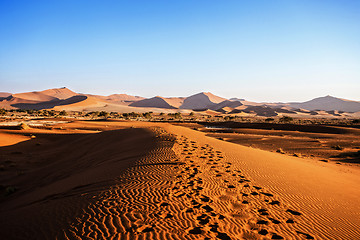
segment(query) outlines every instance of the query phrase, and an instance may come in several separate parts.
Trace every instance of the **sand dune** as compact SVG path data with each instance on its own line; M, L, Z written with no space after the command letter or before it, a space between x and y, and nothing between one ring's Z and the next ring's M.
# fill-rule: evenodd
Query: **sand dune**
M126 105L128 105L134 102L139 101L145 99L145 98L138 96L133 96L125 94L114 94L107 96L96 95L88 94L83 94L90 97L94 97L100 99L98 100L106 101L112 103Z
M79 95L66 88L60 88L58 89L50 89L39 92L30 92L13 94L4 99L0 103L1 107L9 108L30 109L37 109L52 108L62 100L70 98L74 96Z
M141 100L130 104L130 106L137 107L150 107L155 108L174 109L179 108L184 100L184 98L166 98L158 96L148 99Z
M224 108L228 108L229 111L231 107L233 109L243 105L240 101L234 101L226 100L221 102L217 104L216 104L211 107L212 110L218 110Z
M70 97L67 99L62 100L56 99L57 100L46 101L34 103L28 103L21 101L21 103L14 103L10 105L13 107L15 107L21 109L33 109L38 110L47 109L51 109L57 106L70 105L86 100L88 98L85 96L79 95L75 95L77 96Z
M40 92L41 93L50 96L54 97L61 100L67 99L74 96L78 95L78 94L72 91L65 87L62 88L52 89L45 90Z
M10 93L4 92L0 92L0 101L1 99L1 98L5 98L10 96L12 94Z
M131 101L129 102L139 101L145 99L145 98L138 96L133 96L126 94L114 94L107 96L106 100L113 101Z
M24 135L8 133L4 132L0 132L0 147L13 145L23 141L29 140L30 138L30 136L24 136Z
M126 130L119 130L95 134L91 133L85 134L63 134L57 135L41 134L42 131L35 131L38 138L1 149L2 153L11 153L16 151L24 154L17 154L13 164L27 173L13 178L10 169L5 169L5 173L2 177L2 181L12 181L19 189L17 195L7 197L11 200L1 205L2 239L53 239L61 234L63 228L68 228L67 224L76 214L80 215L89 203L83 193L89 192L96 193L103 188L113 186L115 178L150 150L153 144L151 132L139 129L130 129ZM29 161L23 161L28 151L39 156L34 158ZM35 167L33 162L36 161Z
M288 104L292 107L297 108L303 108L309 110L323 110L327 111L336 110L351 112L356 112L360 111L360 102L347 100L342 99L330 96L326 96L324 97L320 97L306 102L300 103L292 103Z
M24 93L12 94L9 98L13 99L17 99L17 101L24 100L32 101L37 102L49 101L53 100L57 100L57 98L44 94L40 92L27 92L29 93Z
M168 112L176 112L180 111L176 108L168 109L160 108L150 107L152 108L146 107L137 107L129 106L126 104L121 104L115 103L100 99L95 97L85 96L87 99L73 104L57 105L51 109L62 111L60 110L73 111L84 111L88 112L95 111L100 111L130 113L128 112L144 113L150 111L155 113ZM182 112L186 112L189 110L180 110Z
M54 110L58 110L75 111L85 111L88 109L86 108L101 107L105 107L107 104L107 102L99 99L95 97L91 97L82 95L78 96L76 96L76 100L79 100L77 101L69 101L63 104L56 106L53 107ZM72 99L75 100L75 97Z
M288 116L300 118L345 118L357 118L360 114L360 102L337 98L329 96L318 98L302 103L257 103L237 98L225 99L208 92L203 92L187 97L164 97L158 96L151 98L146 98L124 94L114 94L107 96L88 94L78 94L64 87L35 92L20 93L9 95L6 93L0 93L0 108L13 109L51 109L73 111L106 111L129 112L165 112L170 113L177 109L187 112L193 109L206 115L208 110L226 114L235 114L239 116L251 117L256 116L267 117L288 115ZM85 96L89 99L79 104L74 105L74 100L82 98L76 96ZM70 104L66 104L66 99ZM1 96L7 96L6 98Z
M211 93L207 92L201 92L203 93L199 93L186 98L180 108L187 109L205 109L210 108L216 104L226 100L226 99L216 96Z
M3 183L18 186L18 191L1 199L1 233L7 239L202 239L206 238L215 239L356 239L360 233L360 208L357 203L360 196L359 179L360 169L309 161L250 148L207 137L204 133L179 126L157 123L125 122L76 122L60 125L62 129L47 130L33 129L18 131L7 130L8 134L35 134L36 138L10 146L0 148L0 154L11 161L15 167L5 165L1 179ZM22 169L23 174L13 177L17 169Z

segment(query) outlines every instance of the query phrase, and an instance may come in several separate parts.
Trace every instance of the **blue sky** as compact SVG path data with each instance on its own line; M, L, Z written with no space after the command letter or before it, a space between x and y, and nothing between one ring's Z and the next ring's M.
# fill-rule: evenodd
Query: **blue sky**
M302 0L283 1L269 0L242 1L218 0L126 1L92 0L25 1L0 0L0 91L17 92L30 91L65 86L77 92L100 94L125 93L150 97L157 95L168 96L186 96L202 91L209 91L224 97L236 97L259 101L302 101L327 94L360 101L360 1Z

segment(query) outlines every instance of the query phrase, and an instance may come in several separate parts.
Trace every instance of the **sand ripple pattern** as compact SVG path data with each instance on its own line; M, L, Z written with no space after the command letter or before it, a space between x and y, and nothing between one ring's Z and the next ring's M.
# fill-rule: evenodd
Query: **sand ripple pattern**
M116 186L95 196L88 196L90 204L85 208L82 216L72 223L68 229L64 229L61 239L313 239L318 238L311 234L311 227L302 223L308 218L298 210L282 201L279 196L254 183L250 177L243 174L241 169L237 169L225 158L223 153L207 145L201 146L197 143L183 136L177 136L170 134L159 128L154 128L158 141L158 146L133 167L128 169L118 180Z

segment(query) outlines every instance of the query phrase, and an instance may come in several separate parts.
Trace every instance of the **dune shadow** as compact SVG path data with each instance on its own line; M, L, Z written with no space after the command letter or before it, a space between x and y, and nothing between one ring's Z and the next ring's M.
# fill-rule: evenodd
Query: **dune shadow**
M343 128L334 126L314 125L307 125L289 124L267 123L251 123L229 122L208 122L204 123L200 122L199 123L206 127L213 127L233 129L240 128L256 129L271 130L277 130L294 131L314 133L342 134L354 134L352 133L358 134L360 133L358 129Z
M336 159L342 162L350 163L354 163L359 164L360 162L360 151L356 151L358 152L346 152L340 153L337 155L330 156L332 157L330 158Z
M10 106L25 110L35 110L50 109L56 107L54 106L59 106L72 104L77 103L83 101L87 99L87 96L81 95L77 95L79 96L74 96L64 100L59 100L61 99L44 102L36 103L21 103L13 104Z

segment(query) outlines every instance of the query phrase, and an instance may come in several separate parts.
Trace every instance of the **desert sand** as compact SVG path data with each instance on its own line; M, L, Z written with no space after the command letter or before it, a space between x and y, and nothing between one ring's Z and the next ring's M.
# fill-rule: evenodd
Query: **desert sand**
M156 113L173 113L180 112L187 113L193 111L206 115L219 115L237 117L281 117L286 116L301 119L315 118L322 119L355 119L360 117L360 102L328 96L316 98L309 101L303 102L274 103L264 102L260 103L248 101L244 99L232 98L228 99L217 96L209 92L202 92L186 97L166 97L158 96L147 98L125 94L113 94L106 96L82 93L77 93L65 87L38 91L18 93L13 94L4 92L0 92L0 109L13 110L45 110L87 112L105 111L109 112L130 113L132 112L141 113L151 112Z
M360 171L358 167L332 164L284 155L248 147L206 136L206 133L167 123L105 121L76 121L55 125L48 129L34 128L20 130L0 129L1 184L0 229L2 239L358 239L360 235Z

